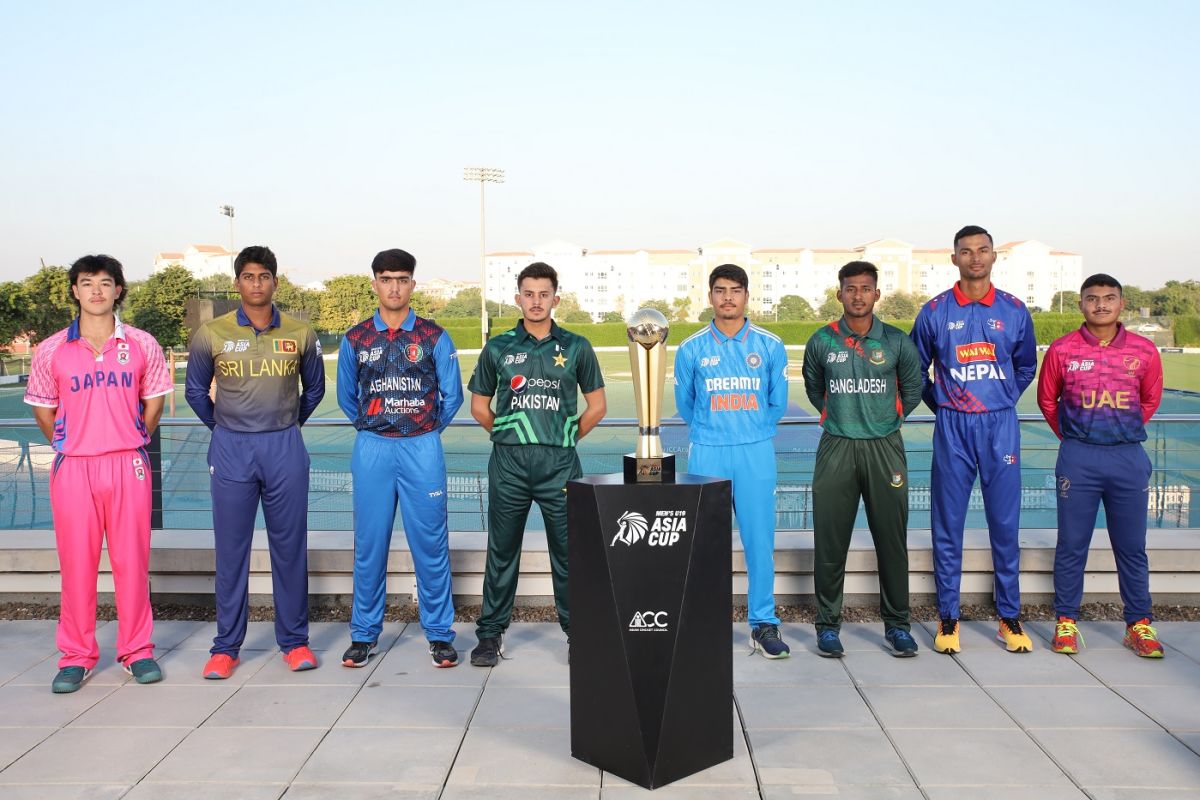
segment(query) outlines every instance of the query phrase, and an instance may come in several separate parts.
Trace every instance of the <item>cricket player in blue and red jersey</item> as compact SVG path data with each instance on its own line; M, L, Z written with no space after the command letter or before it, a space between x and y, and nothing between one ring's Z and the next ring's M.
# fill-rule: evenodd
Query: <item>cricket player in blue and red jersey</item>
M683 342L676 353L674 367L676 407L689 428L688 472L732 480L733 499L747 566L748 580L747 601L752 647L768 658L785 658L791 650L780 637L774 599L774 559L776 461L773 442L777 424L786 411L788 392L786 351L779 337L751 323L744 315L748 298L748 278L742 267L726 264L716 267L709 276L710 296L714 317L710 324Z
M351 644L343 657L343 666L363 668L376 650L384 616L387 564L398 499L406 536L414 564L420 620L435 667L454 667L458 662L452 626L454 614L448 544L447 477L440 433L450 422L464 401L457 353L448 333L434 322L417 316L410 306L416 263L414 256L398 248L378 253L372 263L372 286L380 302L374 316L350 329L342 340L338 359L337 392L339 406L357 430L351 463L354 486L355 552Z
M1050 649L1057 653L1076 654L1083 641L1076 625L1083 593L1084 572L1099 506L1103 500L1126 622L1124 644L1141 657L1162 658L1164 650L1151 623L1153 619L1146 550L1148 488L1152 465L1141 443L1147 438L1145 426L1161 403L1163 380L1160 354L1152 341L1127 330L1119 321L1124 305L1121 283L1109 275L1098 274L1085 279L1079 294L1084 323L1078 330L1055 340L1044 357L1037 393L1039 408L1061 442L1055 471L1058 518L1058 536L1054 566L1056 628Z
M994 574L994 598L1000 619L998 636L1010 652L1031 652L1033 640L1021 629L1019 588L1020 436L1015 406L1020 396L1034 380L1037 365L1035 336L1029 311L1020 299L993 286L990 279L996 256L991 235L979 226L966 226L955 234L952 261L960 272L960 281L925 304L917 316L911 334L920 356L925 402L936 413L931 470L931 522L935 578L941 622L933 645L938 652L959 653L960 591L964 524L972 486L979 475L991 545ZM935 368L932 382L928 376L930 364Z

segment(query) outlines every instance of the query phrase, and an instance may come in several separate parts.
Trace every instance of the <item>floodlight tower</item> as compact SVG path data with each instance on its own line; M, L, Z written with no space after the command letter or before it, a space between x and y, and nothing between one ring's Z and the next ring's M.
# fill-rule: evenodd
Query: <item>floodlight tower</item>
M485 230L485 184L490 182L495 183L503 183L505 179L504 170L499 168L479 167L465 167L462 179L469 182L478 182L480 189L480 249L481 271L481 346L486 345L489 334L489 318L487 308L487 286L486 263Z

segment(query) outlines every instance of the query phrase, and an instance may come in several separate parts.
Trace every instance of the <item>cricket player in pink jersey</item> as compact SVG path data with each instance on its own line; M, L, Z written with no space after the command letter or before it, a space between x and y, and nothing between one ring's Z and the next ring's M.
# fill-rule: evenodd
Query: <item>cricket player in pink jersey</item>
M150 334L123 323L115 316L126 288L121 263L107 255L82 257L69 270L72 294L81 312L68 328L51 335L35 350L24 401L32 406L36 422L57 453L50 476L50 495L61 574L61 609L56 642L62 654L51 689L55 693L76 692L90 675L101 654L95 637L98 569L102 541L107 540L118 610L117 659L139 684L161 681L162 673L153 656L153 622L148 580L152 478L145 447L161 416L165 397L174 387L161 348Z

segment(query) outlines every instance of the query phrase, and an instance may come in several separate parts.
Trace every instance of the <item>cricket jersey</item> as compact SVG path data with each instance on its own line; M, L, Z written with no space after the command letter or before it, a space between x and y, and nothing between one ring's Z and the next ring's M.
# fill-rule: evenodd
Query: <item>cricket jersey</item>
M674 364L675 398L678 412L689 426L689 438L692 443L710 445L748 444L773 438L779 421L786 411L788 394L786 353L781 338L747 320L733 336L727 336L718 330L713 321L679 345Z
M412 309L398 329L390 330L377 310L372 318L350 329L342 340L339 353L337 376L337 391L339 407L357 429L391 437L415 436L444 429L454 417L463 402L461 376L456 350L449 334L434 322L418 317Z
M873 317L870 329L862 336L854 332L844 317L816 331L806 345L803 370L806 392L810 400L820 412L823 430L835 436L856 439L884 438L899 429L904 419L921 401L922 386L919 356L911 340L904 332Z
M51 446L60 454L75 456L92 456L134 450L145 446L149 441L142 414L142 400L171 394L174 387L162 350L151 334L117 320L113 334L98 355L81 335L77 317L69 327L52 335L38 346L34 354L24 400L31 405L57 409Z
M1084 326L1054 341L1043 359L1037 392L1038 404L1048 423L1060 438L1081 440L1090 444L1111 445L1146 441L1145 425L1161 403L1163 376L1160 355L1154 343L1118 324L1118 330L1111 342L1103 343Z
M920 369L924 383L924 400L931 410L947 408L962 412L977 413L1014 408L1021 394L1033 381L1037 367L1035 338L1031 317L1025 305L1016 297L992 286L983 298L972 302L956 285L928 301L918 314L911 335L920 356ZM934 366L934 381L929 381L928 372L931 362Z
M186 378L186 399L200 420L211 429L218 425L229 430L243 432L275 431L304 423L317 407L325 393L324 369L320 344L313 330L306 324L273 308L271 324L263 331L256 331L240 306L237 310L207 322L196 331L190 344ZM216 404L209 396L209 387L215 375L216 381Z
M514 328L489 340L481 352L468 387L472 393L495 398L495 419L490 439L494 444L513 445L535 444L571 448L575 446L578 436L578 392L587 394L603 388L604 384L597 358L589 341L560 327L552 320L549 335L540 341L526 331L523 319Z

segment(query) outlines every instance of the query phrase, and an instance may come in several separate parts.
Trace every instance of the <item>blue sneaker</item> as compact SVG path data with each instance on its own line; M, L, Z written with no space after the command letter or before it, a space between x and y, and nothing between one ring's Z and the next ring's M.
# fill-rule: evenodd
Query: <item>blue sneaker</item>
M828 629L818 633L818 654L823 657L832 658L841 658L844 654L844 650L838 632L834 630Z
M778 626L771 624L764 624L752 630L751 635L752 650L761 652L764 657L770 659L778 659L790 657L790 648L780 637Z
M143 658L124 665L125 671L134 677L135 681L140 684L146 684L155 683L161 681L163 677L160 667L153 658Z
M918 646L914 639L909 632L899 628L893 627L885 630L885 638L892 651L893 656L901 658L913 657L917 655Z
M92 670L79 666L68 666L60 669L52 682L52 693L72 693L79 690L83 684L92 675Z

